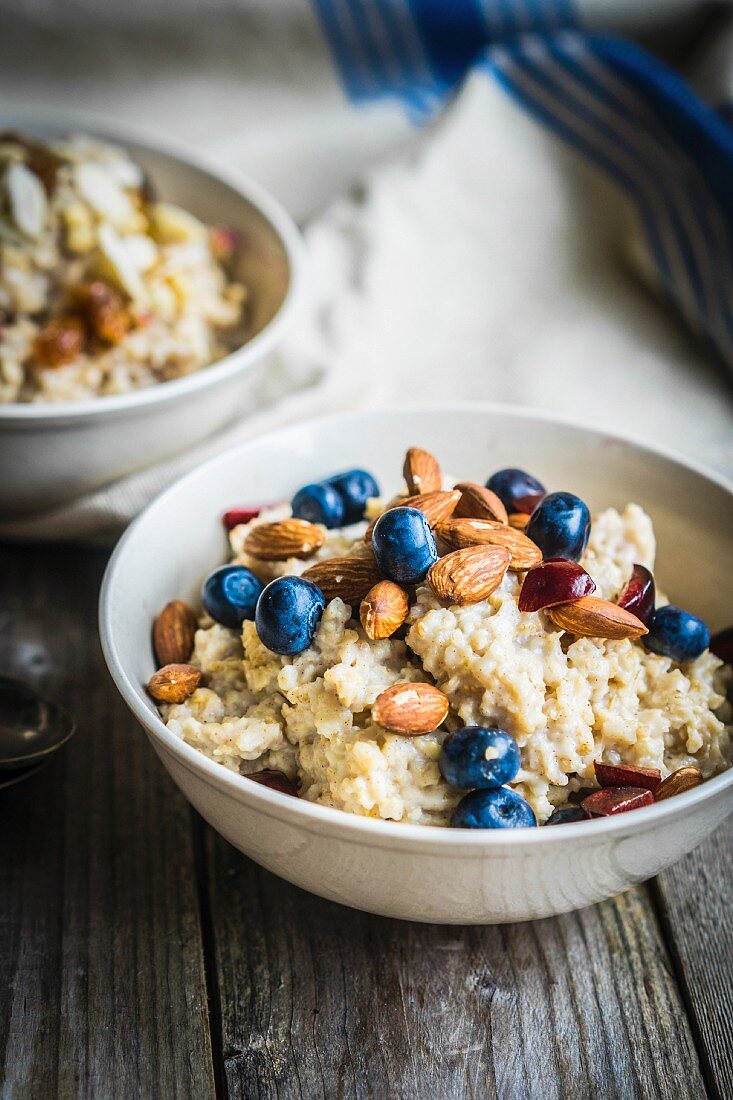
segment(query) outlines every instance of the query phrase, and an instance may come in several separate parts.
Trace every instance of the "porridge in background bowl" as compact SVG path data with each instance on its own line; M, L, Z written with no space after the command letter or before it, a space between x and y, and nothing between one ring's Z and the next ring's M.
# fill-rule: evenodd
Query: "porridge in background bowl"
M301 488L290 503L226 513L233 558L205 579L201 617L179 600L167 605L155 622L154 641L159 670L148 684L170 732L232 771L305 799L356 814L399 822L473 828L500 828L562 823L621 813L686 790L730 766L730 667L710 650L707 628L696 616L669 604L654 587L655 540L651 518L635 503L591 517L584 503L571 493L551 492L522 470L500 470L483 485L444 479L433 455L411 447L405 463L406 490L388 502L368 472L355 470Z
M216 362L244 342L247 334L246 289L226 273L237 243L233 232L221 227L208 227L187 211L159 199L152 181L124 150L92 138L73 136L44 143L7 130L0 135L0 403L77 401L93 397L120 394L182 377Z

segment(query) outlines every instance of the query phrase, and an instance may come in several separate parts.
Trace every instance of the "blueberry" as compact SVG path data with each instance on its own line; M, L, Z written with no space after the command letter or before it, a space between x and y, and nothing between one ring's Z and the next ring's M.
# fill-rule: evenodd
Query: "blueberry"
M492 475L486 483L486 487L494 492L502 501L509 513L518 512L531 513L536 506L546 494L546 489L536 478L521 469L507 468L498 471Z
M434 538L426 517L419 510L408 507L398 507L385 512L378 520L373 530L372 545L379 570L388 579L399 584L413 584L423 580L430 566L439 559Z
M360 469L353 469L329 478L328 482L341 496L345 508L344 520L347 524L357 522L363 518L366 504L368 498L379 496L379 486L374 477L367 471Z
M257 633L262 643L273 652L283 655L294 655L302 652L310 646L325 605L325 600L319 586L298 576L284 576L271 581L263 590L257 603L255 618Z
M560 557L576 561L581 558L587 546L591 527L590 513L586 504L575 495L565 492L558 492L547 495L535 509L525 530L526 535L539 546L543 553L544 558Z
M535 816L529 804L521 795L506 786L494 789L473 790L460 801L453 814L450 826L458 828L493 829L533 827L537 824Z
M583 810L581 806L571 805L566 806L556 809L545 823L546 826L563 824L589 820L588 814Z
M649 632L643 640L646 647L656 653L670 658L681 663L688 663L700 656L709 645L710 637L708 628L700 618L673 605L665 605L655 611L649 627Z
M459 788L497 788L514 779L520 767L521 759L517 743L511 736L501 729L468 726L447 735L443 742L439 763L441 773L448 783Z
M329 528L336 528L342 526L345 520L345 507L343 498L334 486L325 481L317 483L311 483L303 487L296 493L291 502L292 514L296 518L322 524Z
M245 619L254 620L257 602L263 587L262 583L250 569L238 565L227 565L214 570L205 580L202 589L202 600L204 608L211 617L220 624L234 629L238 628Z

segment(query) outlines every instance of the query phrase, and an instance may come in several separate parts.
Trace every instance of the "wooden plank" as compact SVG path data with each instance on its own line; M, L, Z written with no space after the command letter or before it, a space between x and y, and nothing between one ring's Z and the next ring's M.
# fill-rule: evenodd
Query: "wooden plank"
M733 943L729 932L731 904L733 892L733 817L730 817L707 842L657 879L655 889L661 919L690 1017L702 1064L711 1095L723 1098L733 1096L733 1018L730 1011L733 1000Z
M212 1097L212 1064L190 810L172 786L110 682L97 640L96 602L104 555L72 548L0 549L0 670L36 684L78 716L79 730L72 742L35 780L0 793L0 939L0 1060L3 1097L22 1097Z
M214 933L226 1078L230 1098L273 1097L432 1097L570 1098L703 1097L705 1089L685 1013L646 889L641 887L605 904L554 920L492 928L459 928L410 924L361 914L307 894L266 873L209 832L207 839L211 917Z

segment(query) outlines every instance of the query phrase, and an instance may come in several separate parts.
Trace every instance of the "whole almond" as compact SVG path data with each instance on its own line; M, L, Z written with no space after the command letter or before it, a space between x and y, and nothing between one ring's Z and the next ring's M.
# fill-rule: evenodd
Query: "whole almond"
M529 513L510 513L508 516L508 522L509 526L515 529L523 531L531 518Z
M171 663L158 670L150 679L147 686L148 693L158 701L168 703L182 703L194 692L201 682L202 674L200 669L192 665L183 663Z
M306 569L301 576L319 586L327 602L339 596L345 603L352 605L360 601L379 580L381 575L373 556L367 557L337 557L318 562Z
M405 622L409 609L409 601L407 592L393 581L382 580L373 586L363 599L360 610L360 619L365 632L370 639L375 640L389 637Z
M372 717L377 724L388 730L405 735L418 735L428 733L438 728L448 715L449 701L446 695L433 685L419 682L413 683L398 683L387 689L378 696L372 708Z
M324 543L326 535L325 528L301 519L290 518L280 521L255 525L248 533L243 544L243 550L251 556L264 561L281 561L292 557L307 558Z
M614 640L627 639L635 640L648 633L648 629L636 616L613 603L595 596L589 595L567 603L557 605L547 609L546 613L556 627L576 635Z
M508 523L508 517L506 509L500 498L492 491L477 483L471 482L461 482L454 487L462 493L454 514L456 518L471 518L495 520L503 524Z
M183 600L173 600L166 605L156 618L153 627L153 649L158 666L186 663L189 659L194 645L194 639L197 622L195 613Z
M509 565L510 555L506 547L492 546L475 546L454 551L439 559L428 571L427 582L439 598L461 605L476 603L488 597L501 582Z
M442 475L440 466L436 458L430 453L420 448L410 447L407 452L403 467L403 475L407 484L408 491L411 495L424 494L442 489Z
M430 526L434 527L450 517L453 512L460 497L460 493L456 490L425 493L410 497L399 497L389 503L385 511L398 507L410 507L421 511L426 517ZM373 530L378 518L371 522L366 531L364 537L367 542L371 541Z
M460 548L473 545L492 545L505 547L510 553L509 569L525 571L542 563L542 553L538 546L522 532L501 524L496 521L472 519L452 519L438 526L436 530L441 539L451 547Z
M694 765L686 765L672 773L660 783L654 794L655 801L663 800L699 786L703 781L702 771Z

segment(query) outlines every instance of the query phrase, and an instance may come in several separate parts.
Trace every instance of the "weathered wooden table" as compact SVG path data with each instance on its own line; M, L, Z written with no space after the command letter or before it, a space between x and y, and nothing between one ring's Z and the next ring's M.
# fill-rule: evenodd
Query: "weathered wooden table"
M420 926L364 915L306 894L258 868L208 829L174 788L111 684L97 642L96 599L105 555L86 549L0 548L0 671L29 680L66 705L79 718L78 736L35 779L0 793L0 1042L4 1100L62 1097L300 1097L451 1098L718 1097L733 1096L733 949L730 926L733 818L710 842L656 881L583 912L530 924L487 928Z

